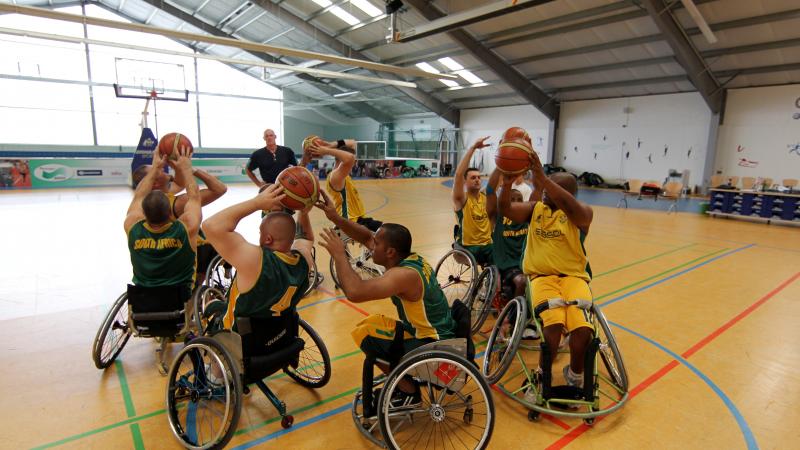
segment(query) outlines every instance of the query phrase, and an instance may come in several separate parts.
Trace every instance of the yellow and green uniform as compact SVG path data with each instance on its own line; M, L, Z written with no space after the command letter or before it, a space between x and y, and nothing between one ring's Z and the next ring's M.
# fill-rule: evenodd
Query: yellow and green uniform
M334 203L337 213L341 216L353 222L357 222L357 219L365 215L365 210L357 190L350 176L345 176L345 184L343 189L337 190L331 185L330 176L326 181L326 189Z
M392 295L391 300L397 309L403 331L403 345L405 353L426 343L455 337L456 325L452 317L447 300L439 285L432 267L420 256L413 253L400 262L399 266L416 271L423 285L422 297L416 301L408 301ZM371 315L360 322L351 333L357 345L367 354L389 360L393 359L400 355L391 355L391 346L397 327L397 320L381 315Z
M479 264L484 265L492 264L493 259L492 242L492 232L491 223L487 211L487 198L485 192L481 191L477 196L472 196L467 193L465 202L461 210L455 212L459 226L459 236L457 236L457 243L469 251L475 258Z
M517 223L508 218L503 216L499 216L493 231L493 260L498 269L501 273L512 268L520 268L527 235L529 228L529 222Z
M307 261L297 252L284 253L262 248L260 266L261 270L258 278L253 287L244 292L239 291L238 278L234 279L228 294L227 310L223 319L223 328L232 330L236 317L268 318L281 315L285 310L293 310L302 298L308 287L309 280L308 276L309 268Z
M542 202L536 202L532 215L522 265L523 272L531 279L532 301L534 306L554 298L561 298L567 301L576 300L593 300L588 284L591 278L591 271L584 245L586 235L573 224L562 210L558 209L554 211ZM545 327L556 324L563 324L569 332L581 326L592 327L584 311L573 305L566 308L549 309L541 314Z
M196 253L190 244L189 235L184 224L176 220L171 222L159 231L154 231L144 219L133 225L128 231L128 244L134 276L133 283L138 286L151 287L178 285L187 285L191 291L195 278L196 264Z

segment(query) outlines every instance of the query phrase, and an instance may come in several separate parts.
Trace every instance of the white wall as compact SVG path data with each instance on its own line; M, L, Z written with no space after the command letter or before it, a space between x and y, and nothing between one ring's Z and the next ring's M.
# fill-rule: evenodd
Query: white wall
M782 86L729 90L728 94L725 115L719 133L718 146L714 169L726 175L733 176L769 177L774 179L776 183L785 178L800 178L800 84Z
M665 95L569 102L562 103L556 150L555 164L579 175L583 172L595 172L607 180L638 179L663 181L671 168L679 171L690 170L690 185L702 184L702 174L707 145L711 113L698 92Z
M478 158L482 159L484 173L489 173L495 169L494 159L499 141L505 131L509 128L515 126L524 128L530 136L535 149L544 163L549 163L550 161L545 160L548 146L548 135L549 119L532 106L528 105L517 106L461 110L461 125L463 142L467 148L478 138L485 136L492 136L487 142L491 144L491 147L483 150L480 155L475 155L472 166L479 166Z

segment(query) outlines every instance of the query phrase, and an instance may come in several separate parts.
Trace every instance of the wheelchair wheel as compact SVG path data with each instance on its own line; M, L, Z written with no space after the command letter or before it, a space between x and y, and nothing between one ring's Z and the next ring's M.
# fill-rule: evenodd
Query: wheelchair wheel
M477 280L474 292L467 303L470 310L471 318L471 334L478 332L485 321L491 308L493 300L499 291L499 272L496 266L488 266L480 275Z
M473 284L476 280L477 276L476 264L473 257L465 251L460 249L452 249L443 256L436 265L436 274L439 285L445 294L450 305L457 299L465 301L472 292Z
M599 354L610 378L623 392L627 392L629 381L623 359L613 334L603 313L599 306L595 304L592 307L593 313L599 325L596 331L600 340Z
M297 367L287 366L283 370L288 376L303 386L311 388L320 388L326 385L330 379L332 368L331 362L328 351L322 339L318 334L308 323L301 319L299 322L299 332L298 337L304 340L305 344L303 349L300 353Z
M97 332L93 345L93 361L98 369L104 369L112 364L124 347L132 334L132 330L128 323L128 312L127 293L123 293L114 303L105 318Z
M210 288L202 286L195 290L193 297L193 312L192 314L198 336L202 336L205 332L208 325L207 307L211 302L219 300L219 301L226 302L225 294L217 288Z
M499 315L494 327L487 342L482 371L487 380L491 384L497 383L504 375L517 352L526 322L526 299L520 295L508 302Z
M236 273L235 269L220 256L222 255L217 255L209 264L204 282L204 286L217 289L225 295L230 288Z
M342 236L345 247L345 250L348 260L355 271L363 279L368 279L377 277L382 275L382 269L372 262L371 254L368 249L358 242L344 235ZM337 288L342 287L337 276L333 258L331 258L329 267L332 278Z
M230 441L236 428L241 413L242 383L237 364L227 350L213 338L201 337L192 340L179 353L173 362L168 374L168 383L166 397L168 419L174 436L187 448L196 449L221 449Z
M389 449L414 448L421 444L423 448L451 445L471 449L483 449L487 447L493 430L495 415L494 407L489 386L473 364L462 357L449 352L435 351L424 352L401 361L388 377L378 401L378 419L384 443ZM414 378L420 392L419 401L413 400L398 403L397 399L400 381L410 376Z

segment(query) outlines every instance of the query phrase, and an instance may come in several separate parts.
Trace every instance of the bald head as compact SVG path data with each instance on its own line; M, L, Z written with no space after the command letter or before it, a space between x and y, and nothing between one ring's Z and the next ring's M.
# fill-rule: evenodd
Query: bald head
M557 172L550 175L550 179L557 184L570 193L575 196L578 190L577 180L574 176L569 173L565 172Z
M270 212L262 221L260 228L260 244L274 250L288 252L294 240L295 232L295 222L291 215L284 212Z

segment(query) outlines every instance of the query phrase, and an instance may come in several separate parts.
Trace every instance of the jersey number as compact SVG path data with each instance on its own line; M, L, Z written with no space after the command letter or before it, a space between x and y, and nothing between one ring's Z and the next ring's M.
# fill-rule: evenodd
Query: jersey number
M285 310L291 306L291 300L297 290L297 286L289 286L285 292L278 302L273 305L270 309L274 314L275 316L280 315L281 312Z

